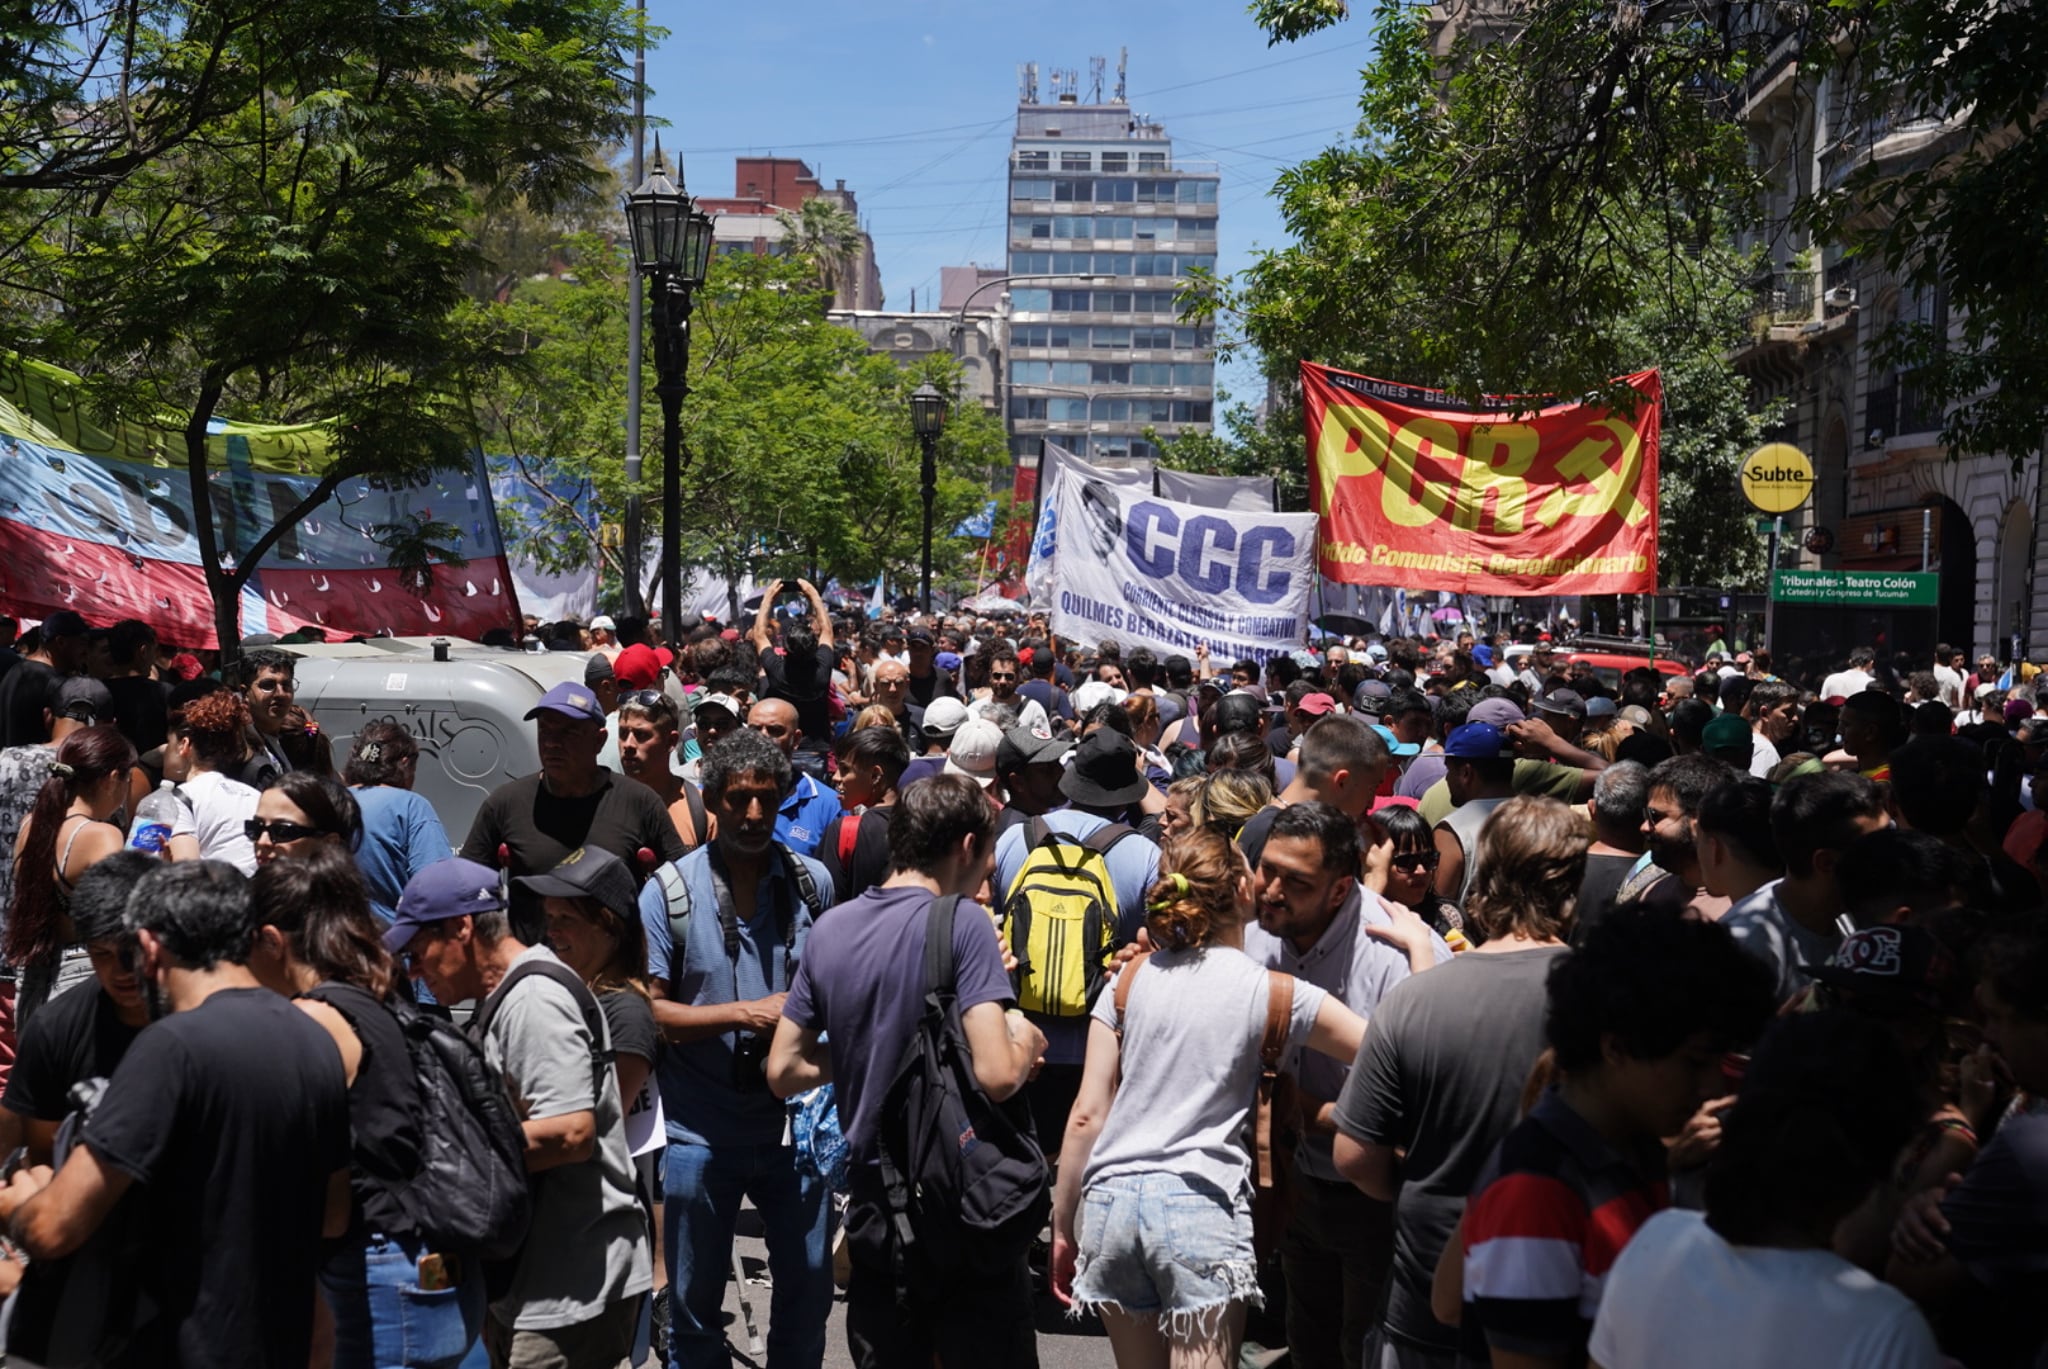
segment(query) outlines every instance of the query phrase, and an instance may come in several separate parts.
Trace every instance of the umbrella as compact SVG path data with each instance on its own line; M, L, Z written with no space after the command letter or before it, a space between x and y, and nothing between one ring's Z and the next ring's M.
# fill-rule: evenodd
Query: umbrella
M1445 607L1434 611L1431 615L1433 620L1441 623L1456 624L1462 622L1464 616L1460 610L1454 607Z
M1370 635L1377 631L1375 626L1362 617L1339 613L1326 613L1314 621L1327 632L1342 635L1363 636Z

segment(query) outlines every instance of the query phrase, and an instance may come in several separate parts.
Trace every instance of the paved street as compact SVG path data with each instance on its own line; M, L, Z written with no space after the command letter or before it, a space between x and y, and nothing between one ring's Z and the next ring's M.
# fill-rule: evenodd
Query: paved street
M1039 1353L1042 1369L1106 1369L1114 1363L1107 1343L1097 1322L1071 1323L1049 1295L1038 1298ZM755 1214L750 1209L742 1210L738 1246L748 1279L747 1293L760 1332L765 1336L770 1295L766 1266L766 1249ZM728 1285L727 1297L728 1335L737 1363L758 1369L765 1364L765 1355L750 1354L747 1330L740 1316L739 1291ZM844 1296L835 1295L824 1362L827 1369L849 1369L852 1363L846 1347Z

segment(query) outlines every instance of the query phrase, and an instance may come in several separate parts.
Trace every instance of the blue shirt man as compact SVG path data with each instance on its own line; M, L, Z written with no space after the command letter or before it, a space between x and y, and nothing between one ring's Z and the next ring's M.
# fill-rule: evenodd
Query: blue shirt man
M775 823L774 838L795 853L813 856L828 825L842 813L842 806L834 790L801 771L795 771L792 784L784 791ZM784 699L764 699L754 704L747 714L747 727L773 744L786 757L793 757L803 736L795 707Z
M639 895L657 1023L667 1043L657 1073L666 1120L664 1257L669 1263L673 1369L728 1369L722 1306L741 1200L750 1199L764 1222L773 1287L767 1357L775 1365L820 1365L832 1292L826 1244L827 1191L821 1180L799 1173L785 1135L785 1108L768 1090L761 1066L816 916L833 885L823 865L775 841L779 814L797 779L785 752L760 731L743 729L720 739L706 754L702 773L705 803L718 824L715 841L656 873Z

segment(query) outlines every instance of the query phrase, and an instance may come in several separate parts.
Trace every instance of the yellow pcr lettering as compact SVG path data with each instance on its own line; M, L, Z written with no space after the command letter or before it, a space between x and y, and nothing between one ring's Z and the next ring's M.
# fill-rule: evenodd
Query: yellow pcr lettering
M1423 443L1429 443L1439 458L1461 456L1456 428L1439 420L1419 418L1398 430L1384 448L1382 511L1393 525L1412 528L1423 527L1442 520L1455 495L1451 488L1435 486L1420 477L1417 469Z
M1385 449L1389 436L1385 416L1370 408L1341 408L1331 405L1320 428L1315 467L1318 483L1318 510L1327 516L1336 511L1336 489L1339 478L1365 475L1377 466L1374 454Z
M1492 522L1495 533L1521 532L1528 495L1526 477L1539 450L1540 437L1532 427L1520 423L1476 426L1470 434L1470 449L1462 468L1453 521L1460 530L1476 531L1485 517L1488 493L1493 495Z

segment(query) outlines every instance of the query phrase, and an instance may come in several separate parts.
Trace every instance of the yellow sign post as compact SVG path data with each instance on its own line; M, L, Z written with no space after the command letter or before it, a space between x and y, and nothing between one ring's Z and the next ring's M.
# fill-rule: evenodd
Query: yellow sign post
M1760 512L1773 515L1789 513L1803 506L1812 495L1814 480L1813 466L1809 457L1797 447L1786 443L1772 443L1760 447L1745 458L1739 470L1739 480L1743 496Z

